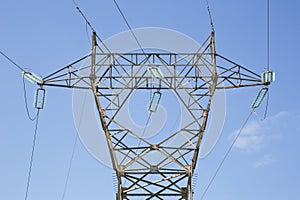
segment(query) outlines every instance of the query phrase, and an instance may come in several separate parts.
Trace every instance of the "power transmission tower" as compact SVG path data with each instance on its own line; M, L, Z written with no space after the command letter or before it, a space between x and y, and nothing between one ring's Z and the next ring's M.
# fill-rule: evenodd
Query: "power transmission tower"
M260 75L216 53L215 47L214 32L212 32L198 52L194 53L110 53L103 53L97 43L97 38L94 32L92 39L92 53L65 67L47 76L43 80L42 86L48 86L85 89L92 91L101 124L107 143L113 168L115 170L118 182L118 189L115 200L132 199L180 199L189 200L193 199L192 180L196 166L201 142L205 132L213 96L217 89L224 89L266 85L270 82L262 82ZM132 131L118 119L119 112L132 94L137 90L148 91L155 91L159 97L165 90L172 91L189 114L189 122L174 133L164 133L164 138L154 143L143 137L143 134ZM168 145L177 135L182 137L181 143L174 146ZM81 63L88 60L88 64L78 67ZM156 155L158 159L150 159Z

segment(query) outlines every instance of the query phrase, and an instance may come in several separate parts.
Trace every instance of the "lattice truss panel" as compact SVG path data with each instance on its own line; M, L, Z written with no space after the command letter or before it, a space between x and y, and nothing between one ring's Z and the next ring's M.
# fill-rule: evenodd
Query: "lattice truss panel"
M192 180L200 146L206 125L211 102L215 89L232 88L261 85L260 76L253 72L219 55L214 52L213 37L209 37L199 52L193 53L99 53L95 52L55 72L44 78L43 86L54 86L71 88L90 89L97 88L93 91L101 104L100 113L102 123L110 150L112 162L118 179L118 190L117 199L134 199L138 198L151 199L190 199L192 195ZM183 124L177 131L160 133L161 137L154 142L144 137L143 131L137 132L129 128L119 115L133 93L139 91L148 91L153 95L156 90L163 94L167 90L172 91L187 114ZM95 60L93 65L93 55Z
M202 90L200 85L212 86L211 76L201 77L204 71L211 74L211 65L207 59L204 64L201 58L194 55L183 55L185 59L177 55L165 54L151 54L147 55L139 54L126 54L118 56L118 63L115 62L111 64L108 59L102 59L102 63L98 62L100 75L98 82L98 95L105 114L107 127L110 133L117 162L118 167L122 178L122 189L124 197L137 196L146 196L151 197L155 195L162 197L163 196L177 195L182 197L187 191L188 179L191 175L192 171L192 161L198 141L202 137L201 126L205 127L204 123L207 115L207 105L211 95L207 89ZM118 117L118 113L122 111L123 106L135 90L160 90L163 95L164 90L172 90L178 98L180 102L189 114L187 122L177 131L173 133L161 133L165 137L156 143L152 143L143 137L143 133L139 132L135 132L126 127ZM149 71L153 68L159 68L164 78L154 78ZM177 140L176 146L169 145L175 139Z

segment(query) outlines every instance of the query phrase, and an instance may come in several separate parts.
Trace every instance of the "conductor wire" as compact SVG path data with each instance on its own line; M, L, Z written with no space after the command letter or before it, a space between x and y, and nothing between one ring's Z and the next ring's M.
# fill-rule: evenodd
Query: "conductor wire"
M266 62L267 66L266 69L269 73L270 69L270 0L267 0L267 22L266 39ZM262 119L266 119L267 118L269 102L270 96L269 92L267 94L266 107L265 105L264 118Z
M27 94L25 80L24 74L22 80L23 84L24 100L26 112L29 119L29 120L34 121L36 119L37 115L37 113L33 118L31 115L29 111L28 105Z
M106 50L110 53L111 53L111 52L102 39L96 34L96 30L93 27L90 22L87 18L83 11L81 10L79 6L76 2L77 1L73 0L72 1L78 11L85 21L87 25L91 28L92 32L95 33L95 34L97 38L101 43ZM105 52L100 48L100 49L102 52L103 53Z
M209 15L211 28L213 33L214 32L215 32L213 20L210 7L208 0L206 0L207 10Z
M130 31L139 47L143 53L145 56L146 54L142 46L137 37L128 21L125 16L118 3L116 0L114 0L115 5L117 8L122 17Z
M217 175L231 151L239 137L247 124L250 118L254 112L254 109L252 109L252 110L246 119L236 136L233 141L229 148L226 152L223 158L217 168L214 174L210 180L201 197L200 200L203 200L207 192L211 186Z
M270 0L267 0L267 45L266 43L267 47L266 46L267 51L266 53L267 55L267 69L269 72L270 68Z
M34 136L33 138L31 154L30 159L29 170L27 178L26 188L26 192L25 195L24 200L27 200L28 198L29 189L31 180L32 169L34 158L35 148L36 146L37 132L39 120L39 115L40 109L38 109L37 112L36 116L36 120L34 132Z
M15 62L4 53L0 50L0 54L4 57L16 67L20 70L24 72L26 71Z

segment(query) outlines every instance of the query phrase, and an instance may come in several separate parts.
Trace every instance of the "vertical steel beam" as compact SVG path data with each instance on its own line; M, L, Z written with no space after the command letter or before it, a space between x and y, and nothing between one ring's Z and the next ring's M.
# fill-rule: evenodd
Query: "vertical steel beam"
M91 65L91 70L90 77L91 85L94 97L101 123L104 132L106 137L107 142L109 149L111 159L113 168L116 172L117 177L119 186L118 187L118 191L117 200L119 200L120 189L121 179L120 172L118 168L116 156L114 151L113 150L113 146L111 138L105 119L105 113L102 108L100 102L98 98L98 91L96 83L96 51L97 45L96 34L97 33L93 32L92 39L92 46Z

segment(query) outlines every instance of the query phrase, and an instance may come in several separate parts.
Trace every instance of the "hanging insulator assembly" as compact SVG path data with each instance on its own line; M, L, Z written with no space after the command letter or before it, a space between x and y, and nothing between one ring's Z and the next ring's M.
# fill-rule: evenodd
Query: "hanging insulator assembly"
M157 92L154 92L151 98L151 99L148 109L151 112L156 112L158 108L161 98L162 95L160 91L155 91Z
M163 73L159 68L158 66L149 66L148 68L148 72L150 73L152 78L155 78L160 79L164 78L164 74Z
M251 105L252 108L254 109L258 108L261 104L263 100L268 92L268 88L266 87L263 88L262 87L254 100Z
M45 100L46 93L45 89L41 88L39 88L36 90L35 103L35 108L38 109L42 109L44 108Z

